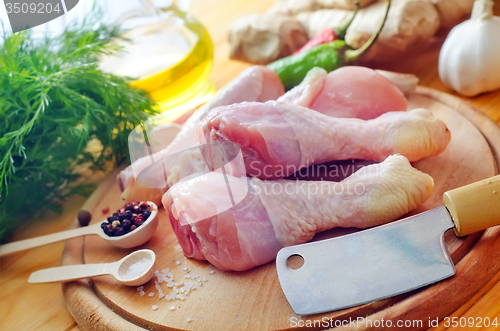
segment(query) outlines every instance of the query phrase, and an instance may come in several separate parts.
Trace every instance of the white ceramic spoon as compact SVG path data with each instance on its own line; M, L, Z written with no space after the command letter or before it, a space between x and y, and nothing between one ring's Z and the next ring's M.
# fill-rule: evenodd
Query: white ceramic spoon
M121 236L109 237L101 228L101 222L88 226L60 232L39 237L19 241L2 245L0 245L0 256L52 243L76 237L88 235L98 235L116 247L125 248L129 248L142 245L150 239L156 230L158 223L158 216L157 218L158 209L155 203L148 201L147 204L151 206L151 214L145 222L134 230Z
M134 252L126 256L117 262L94 264L70 265L51 268L40 270L32 273L27 281L30 283L42 283L67 281L103 275L112 275L120 282L128 286L139 286L149 281L154 276L155 266L155 253L148 249L142 249Z

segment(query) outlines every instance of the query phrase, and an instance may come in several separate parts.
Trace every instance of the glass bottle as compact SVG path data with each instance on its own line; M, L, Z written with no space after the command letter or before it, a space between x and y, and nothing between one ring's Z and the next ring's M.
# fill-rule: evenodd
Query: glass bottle
M201 23L194 18L185 10L181 10L181 4L177 5L172 2L161 8L154 6L151 0L141 0L143 7L123 13L117 20L125 31L124 36L127 40L118 40L118 44L123 45L123 50L117 54L103 59L101 67L106 71L132 78L131 86L146 90L152 98L156 101L165 121L171 121L188 111L211 99L215 93L215 89L209 78L212 66L213 56L213 47L209 34Z

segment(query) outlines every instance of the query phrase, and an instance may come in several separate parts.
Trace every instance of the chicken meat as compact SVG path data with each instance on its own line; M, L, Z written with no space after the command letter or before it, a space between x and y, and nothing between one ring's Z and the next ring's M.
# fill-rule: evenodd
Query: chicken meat
M177 183L163 197L162 202L181 246L187 257L208 261L221 270L243 271L272 261L281 247L309 242L315 234L336 227L366 228L390 222L407 213L428 199L433 189L433 178L412 167L403 155L393 155L379 163L363 167L341 182L278 180L269 181L256 178L225 176L220 172L211 172L195 178ZM230 194L237 202L230 202Z
M218 141L228 141L238 144L242 151L247 174L262 179L284 178L305 167L330 161L354 159L371 160L379 162L393 154L402 154L412 162L441 153L449 143L451 135L444 122L434 117L430 111L425 109L416 109L404 112L390 112L368 121L351 118L334 118L300 106L286 104L275 101L269 101L265 103L248 102L215 108L203 119L198 130L198 139L205 142L209 140Z
M303 82L292 89L277 100L282 102L306 107L332 117L357 118L366 120L375 118L387 112L407 110L407 100L401 89L377 71L369 68L357 66L346 66L328 73L322 68L316 67L309 71ZM406 80L406 75L393 74L391 80ZM407 85L402 85L404 89L408 90Z

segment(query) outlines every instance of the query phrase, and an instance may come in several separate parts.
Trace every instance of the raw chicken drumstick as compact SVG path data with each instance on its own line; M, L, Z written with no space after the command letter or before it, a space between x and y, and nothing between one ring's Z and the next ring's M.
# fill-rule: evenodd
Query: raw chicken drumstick
M377 71L369 68L356 66L346 66L333 71L327 74L326 70L317 67L310 70L302 82L279 98L278 101L289 104L293 104L309 108L329 116L347 118L357 118L366 120L375 118L387 112L407 110L407 100L400 88ZM413 80L413 76L401 74L392 73L391 79L403 81ZM405 84L401 88L408 89Z
M393 154L402 154L412 162L441 153L449 143L451 136L444 122L434 117L430 111L425 109L417 109L405 112L394 112L386 113L373 120L364 121L359 119L333 118L303 107L272 101L264 103L248 102L215 108L202 121L198 132L200 140L209 139L216 141L230 141L239 145L242 150L247 174L263 179L280 178L286 177L302 168L312 165L337 160L358 159L380 161Z
M242 271L261 265L273 260L281 247L308 242L316 233L336 227L350 227L363 228L375 226L392 221L412 210L429 198L433 188L433 178L413 168L404 156L394 155L378 164L373 164L362 168L346 179L340 182L279 180L269 181L252 178L228 176L232 193L236 196L241 193L246 193L243 199L233 207L225 210L220 210L228 196L228 189L222 173L212 172L190 180L177 183L163 197L162 201L181 246L186 256L202 260L207 260L220 269Z

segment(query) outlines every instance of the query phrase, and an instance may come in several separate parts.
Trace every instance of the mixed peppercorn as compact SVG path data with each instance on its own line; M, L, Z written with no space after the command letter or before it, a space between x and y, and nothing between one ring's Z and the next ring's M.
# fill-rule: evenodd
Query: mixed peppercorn
M145 202L133 202L127 204L116 212L100 225L107 236L121 236L134 230L145 222L151 214L151 207Z

